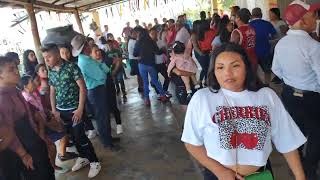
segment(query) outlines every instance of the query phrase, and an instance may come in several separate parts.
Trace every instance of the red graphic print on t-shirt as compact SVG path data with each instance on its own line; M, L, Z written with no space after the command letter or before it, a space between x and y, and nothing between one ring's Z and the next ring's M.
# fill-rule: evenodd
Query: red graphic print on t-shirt
M224 149L233 149L238 148L254 150L262 150L266 141L266 138L270 130L271 123L268 108L265 106L251 107L253 106L239 107L233 107L219 106L216 113L212 116L212 122L219 126L220 146Z

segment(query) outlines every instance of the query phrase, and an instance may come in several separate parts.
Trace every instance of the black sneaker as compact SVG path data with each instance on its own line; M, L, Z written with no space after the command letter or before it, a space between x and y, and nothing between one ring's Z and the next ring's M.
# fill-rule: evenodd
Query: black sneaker
M105 146L106 149L111 151L112 152L119 152L123 149L119 146L117 145L111 145L109 146Z
M63 156L59 154L58 155L58 159L61 161L65 161L77 158L78 156L79 158L79 155L73 152L66 152L64 156Z
M112 137L112 143L119 143L121 139L118 137Z

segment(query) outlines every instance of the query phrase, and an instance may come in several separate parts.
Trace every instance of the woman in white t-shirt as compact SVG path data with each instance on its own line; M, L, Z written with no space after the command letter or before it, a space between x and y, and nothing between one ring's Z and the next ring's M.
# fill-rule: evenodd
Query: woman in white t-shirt
M283 154L289 165L294 175L296 180L306 180L297 149L307 141L284 107L281 101L274 91L269 88L263 88L259 89L255 88L254 74L252 73L250 62L245 52L240 46L228 43L221 46L214 51L208 75L208 88L202 89L195 93L188 106L186 115L182 140L190 154L204 166L206 170L204 174L205 180L229 180L242 179L246 176L256 172L263 171L265 166L267 169L271 170L270 164L266 165L271 152L272 152L272 142L277 150Z

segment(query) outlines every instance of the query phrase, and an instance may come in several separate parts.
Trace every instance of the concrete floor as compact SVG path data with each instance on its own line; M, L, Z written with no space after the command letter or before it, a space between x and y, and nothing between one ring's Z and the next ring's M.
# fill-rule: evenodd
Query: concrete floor
M132 76L126 83L128 91L128 101L124 103L119 99L120 109L121 109L124 129L120 144L123 148L123 152L113 153L104 149L96 137L92 140L97 154L102 164L102 169L99 175L93 179L100 180L201 180L202 178L199 167L189 155L180 140L182 126L184 114L177 102L173 98L171 103L163 104L157 102L155 95L152 93L152 104L150 108L145 107L142 98L137 92L136 84ZM272 155L271 160L276 180L286 180L293 179L287 166L282 156L275 152ZM56 174L57 180L83 180L87 179L88 167L76 172L71 172L64 174ZM73 161L62 163L56 162L62 166L72 168ZM112 127L115 127L115 123L112 119Z

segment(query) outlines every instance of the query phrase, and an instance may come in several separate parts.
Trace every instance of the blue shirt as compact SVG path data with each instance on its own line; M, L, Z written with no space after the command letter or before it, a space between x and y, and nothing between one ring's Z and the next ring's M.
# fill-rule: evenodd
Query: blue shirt
M277 32L276 31L272 24L270 22L260 19L254 19L249 23L251 27L252 27L255 29L256 35L256 46L255 51L258 58L263 58L268 57L271 53L271 45L269 41L270 40L272 36L276 35Z
M108 72L109 74L110 69L103 63L97 61L88 56L81 54L78 57L78 65L81 70L82 73L88 90L96 88L97 86L104 85L106 81L107 77Z

